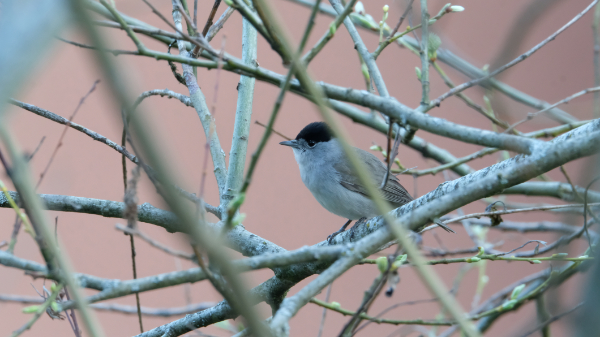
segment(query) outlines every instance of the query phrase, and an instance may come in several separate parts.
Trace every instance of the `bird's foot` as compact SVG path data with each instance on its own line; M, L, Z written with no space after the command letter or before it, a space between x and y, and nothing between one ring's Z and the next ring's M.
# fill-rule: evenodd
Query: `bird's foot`
M341 233L345 231L344 229L341 229L331 234L327 237L327 240L328 244L332 244L332 239L333 241L334 237Z
M339 230L333 233L327 237L327 240L328 244L331 244L333 240L334 237L343 232L344 232L347 227L352 221L353 220L348 220Z

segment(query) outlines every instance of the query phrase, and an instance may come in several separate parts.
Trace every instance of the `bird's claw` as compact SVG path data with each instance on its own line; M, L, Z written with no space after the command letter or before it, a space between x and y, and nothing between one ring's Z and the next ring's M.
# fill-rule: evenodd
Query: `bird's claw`
M336 236L341 233L345 231L344 230L341 230L337 231L328 236L327 239L328 244L332 244L332 242L335 237Z

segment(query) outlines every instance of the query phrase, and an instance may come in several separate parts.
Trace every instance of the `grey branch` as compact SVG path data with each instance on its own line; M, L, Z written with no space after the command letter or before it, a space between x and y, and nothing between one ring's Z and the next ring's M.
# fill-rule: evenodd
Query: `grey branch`
M535 147L542 142L523 137L504 134L499 134L494 132L456 124L443 119L434 117L415 111L395 100L383 98L365 91L361 91L347 88L343 88L327 84L321 83L325 93L329 98L346 101L368 107L381 112L397 120L402 124L408 124L417 128L436 134L469 143L485 146L509 150L519 153L531 153Z
M255 82L255 78L241 75L238 85L238 95L232 142L229 158L229 163L226 187L221 198L225 203L221 204L222 214L227 214L226 209L229 203L240 189L242 185L247 154L248 143L253 105ZM243 47L242 55L242 59L248 66L257 67L257 31L248 20L243 19L242 43Z
M217 132L214 118L210 112L206 102L205 97L198 84L194 75L193 69L190 65L182 64L183 70L183 75L190 94L190 99L199 117L204 130L205 136L209 146L214 168L214 172L219 188L219 195L222 196L226 187L227 168L225 162L225 154L221 147L219 138ZM185 44L182 40L178 40L178 45L180 56L187 58L190 56L186 48ZM175 20L176 27L181 31L181 14L173 12L174 18L179 18L179 21Z

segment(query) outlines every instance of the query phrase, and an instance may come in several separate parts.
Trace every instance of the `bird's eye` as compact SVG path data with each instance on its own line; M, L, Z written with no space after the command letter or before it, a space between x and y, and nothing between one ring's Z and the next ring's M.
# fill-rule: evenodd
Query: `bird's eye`
M310 147L314 147L316 143L315 141L312 140L308 141L309 148Z

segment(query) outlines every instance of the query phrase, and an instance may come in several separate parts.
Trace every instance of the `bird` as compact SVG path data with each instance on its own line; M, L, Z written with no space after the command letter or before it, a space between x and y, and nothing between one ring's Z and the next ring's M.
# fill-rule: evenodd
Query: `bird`
M305 126L298 134L295 139L281 142L278 144L291 147L300 171L302 181L319 203L323 207L330 212L348 220L340 229L327 237L330 244L334 237L346 230L347 226L354 220L359 220L355 225L360 223L369 218L381 215L376 206L369 196L366 189L355 173L339 141L333 134L327 124L323 122L314 122ZM359 148L353 147L354 152L370 173L374 184L378 186L382 196L392 207L397 208L410 202L414 199L401 184L396 176L388 173L387 183L381 184L387 172L387 166L373 154ZM453 232L451 229L442 224L437 223L447 231Z

